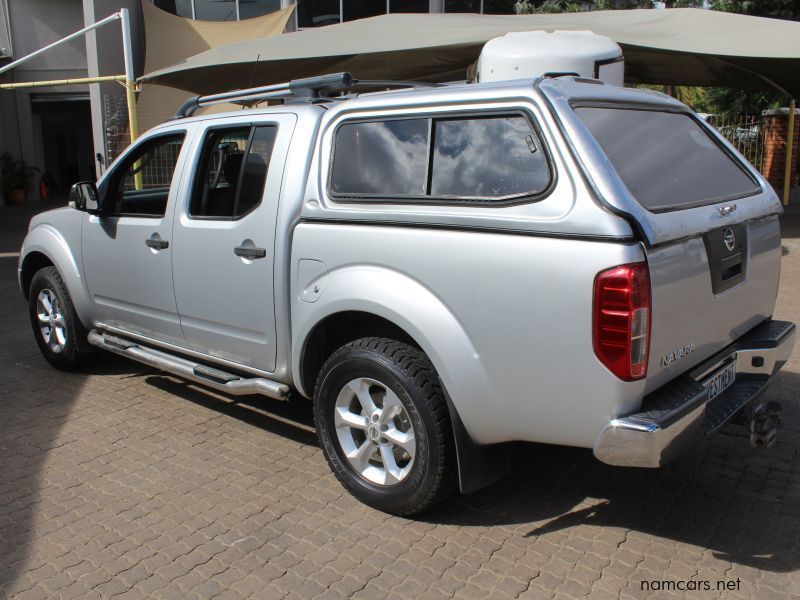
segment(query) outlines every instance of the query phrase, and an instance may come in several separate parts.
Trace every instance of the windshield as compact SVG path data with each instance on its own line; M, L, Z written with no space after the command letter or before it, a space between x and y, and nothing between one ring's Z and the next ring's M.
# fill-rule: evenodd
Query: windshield
M735 159L731 156L688 114L641 109L598 107L576 107L575 111L602 148L629 191L644 208L654 212L686 208L754 194L760 191L756 182Z

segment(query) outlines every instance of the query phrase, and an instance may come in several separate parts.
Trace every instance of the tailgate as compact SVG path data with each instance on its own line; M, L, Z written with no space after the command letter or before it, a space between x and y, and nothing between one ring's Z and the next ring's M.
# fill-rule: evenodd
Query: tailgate
M778 218L774 216L709 231L705 234L646 250L650 273L652 306L651 339L646 392L651 391L725 347L759 323L772 315L779 283L781 246Z

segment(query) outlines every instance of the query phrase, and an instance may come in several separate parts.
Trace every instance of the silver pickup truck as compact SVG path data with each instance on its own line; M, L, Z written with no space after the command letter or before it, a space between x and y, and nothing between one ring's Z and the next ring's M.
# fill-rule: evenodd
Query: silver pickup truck
M795 324L771 320L781 271L780 203L768 183L736 150L686 106L664 95L572 77L407 88L359 94L347 73L188 100L174 119L151 130L123 153L98 183L76 184L70 206L34 217L18 262L20 286L29 303L33 332L44 356L56 368L73 369L87 364L101 348L230 394L262 394L275 399L312 398L320 444L334 473L352 494L376 508L398 514L417 514L457 489L473 491L504 473L506 441L526 441L592 448L597 459L616 466L659 467L686 446L729 426L746 428L753 447L770 446L780 418L780 406L762 399L766 387L792 351ZM190 116L199 105L269 99L283 103L225 113Z

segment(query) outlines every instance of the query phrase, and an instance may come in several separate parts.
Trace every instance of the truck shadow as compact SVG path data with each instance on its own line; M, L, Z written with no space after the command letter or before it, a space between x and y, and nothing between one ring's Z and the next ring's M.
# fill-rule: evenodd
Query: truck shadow
M16 279L16 257L5 257L0 260L0 319L4 330L0 342L0 485L0 598L5 597L4 589L15 582L19 574L32 567L29 563L36 536L36 529L45 524L36 516L44 502L41 492L42 481L52 475L47 463L49 452L64 443L61 434L84 387L85 378L59 372L51 368L40 355L30 329L26 305L18 291Z
M617 468L599 463L589 450L520 443L511 445L512 465L511 474L485 489L467 496L457 496L440 507L414 519L440 525L471 526L517 526L530 540L557 535L574 527L586 526L627 530L709 549L717 559L775 572L789 572L800 568L797 542L800 537L800 473L795 460L800 452L800 411L795 403L800 389L800 374L786 371L780 374L767 393L767 399L779 400L784 406L782 432L775 446L768 450L751 450L748 438L721 435L692 449L669 466L658 470ZM159 374L146 374L145 381L156 388L305 445L316 445L311 403L301 398L284 403L251 396L233 399Z
M233 397L215 393L216 392L153 371L154 374L145 377L145 382L149 385L193 403L237 419L247 424L306 445L318 446L311 403L301 398L297 398L286 401L271 400L255 395Z
M513 445L512 474L490 487L425 516L429 522L465 525L532 525L525 537L536 539L558 534L579 526L631 530L711 550L715 558L767 571L790 572L800 568L797 544L800 537L800 473L796 459L800 451L800 410L796 404L800 391L800 373L781 372L765 397L783 404L783 420L777 443L768 450L751 450L748 438L722 434L692 449L667 467L657 470L608 467L593 458L592 451L527 444Z

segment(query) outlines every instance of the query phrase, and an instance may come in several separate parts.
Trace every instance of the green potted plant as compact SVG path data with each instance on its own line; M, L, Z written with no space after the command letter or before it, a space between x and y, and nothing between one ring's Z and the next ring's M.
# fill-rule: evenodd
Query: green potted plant
M33 182L33 174L37 169L28 165L24 159L15 159L10 153L6 152L0 155L0 176L6 200L11 205L22 205Z

